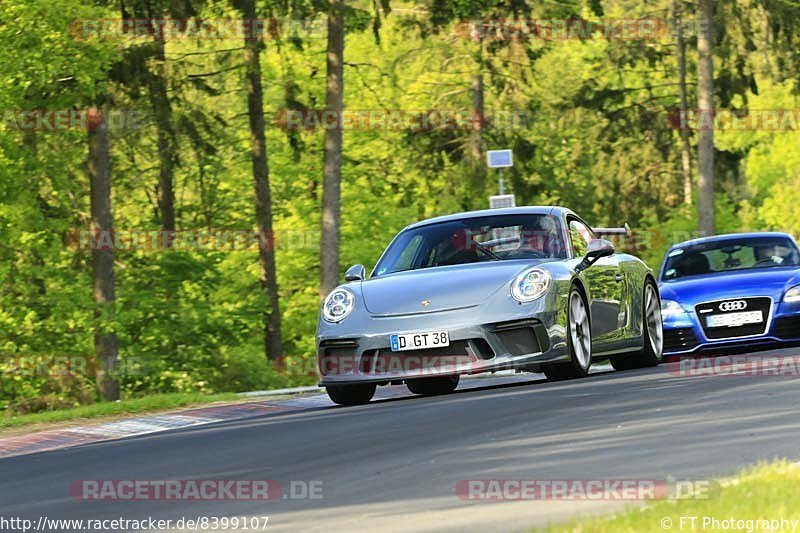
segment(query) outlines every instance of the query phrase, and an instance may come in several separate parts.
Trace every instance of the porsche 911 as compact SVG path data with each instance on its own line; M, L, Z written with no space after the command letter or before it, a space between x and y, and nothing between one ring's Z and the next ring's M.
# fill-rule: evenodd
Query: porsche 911
M412 393L428 395L449 393L457 387L461 375L512 369L544 373L551 381L585 377L593 360L609 359L617 370L656 365L662 361L661 301L654 273L644 262L632 255L616 252L612 243L599 237L611 231L593 229L571 210L560 207L520 207L461 213L422 221L406 227L392 240L368 276L365 267L357 264L345 272L345 283L333 290L323 301L317 329L317 354L321 384L337 404L358 404L370 401L378 385L404 383Z

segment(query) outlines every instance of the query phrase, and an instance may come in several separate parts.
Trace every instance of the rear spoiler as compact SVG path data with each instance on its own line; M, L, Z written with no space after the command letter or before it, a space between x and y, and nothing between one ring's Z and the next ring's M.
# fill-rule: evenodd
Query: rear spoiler
M593 228L593 231L600 237L619 235L627 236L631 234L630 226L626 223L624 227L618 228Z

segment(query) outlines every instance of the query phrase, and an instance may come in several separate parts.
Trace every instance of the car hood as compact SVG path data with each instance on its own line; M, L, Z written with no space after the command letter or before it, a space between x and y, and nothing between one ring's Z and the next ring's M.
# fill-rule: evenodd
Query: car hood
M717 273L664 282L660 284L662 298L676 300L682 304L692 306L698 303L721 299L736 298L751 296L770 296L778 303L787 289L800 283L800 270L796 267L774 267L747 271L736 273Z
M510 261L491 261L461 265L438 267L401 272L368 279L361 283L362 294L367 311L374 315L390 316L395 315L425 313L465 308L479 305L505 286L507 286L518 273L538 263L530 261L508 260ZM430 302L424 306L423 301Z

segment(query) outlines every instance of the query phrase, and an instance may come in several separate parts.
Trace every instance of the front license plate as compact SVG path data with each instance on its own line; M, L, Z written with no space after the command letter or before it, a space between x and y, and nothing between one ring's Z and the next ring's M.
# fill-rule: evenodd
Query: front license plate
M764 320L762 311L750 311L748 312L743 312L720 315L715 315L707 317L707 327L735 327L748 324L753 324L762 323Z
M426 332L407 334L394 334L390 336L391 351L396 351L416 350L430 348L449 347L449 336L447 331L433 331L431 332Z

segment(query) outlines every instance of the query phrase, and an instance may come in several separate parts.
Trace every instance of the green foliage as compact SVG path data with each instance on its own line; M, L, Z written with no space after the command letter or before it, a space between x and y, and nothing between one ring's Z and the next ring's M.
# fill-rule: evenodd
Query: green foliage
M792 523L800 519L800 513L790 502L797 498L797 484L800 479L800 469L793 463L784 459L757 465L744 470L734 477L704 486L698 483L692 494L677 494L663 500L647 502L645 506L632 505L610 517L588 517L569 523L537 530L553 533L572 533L576 532L597 533L656 533L671 529L716 527L725 520L729 520L742 530L762 528L788 529ZM775 520L770 527L762 525L769 520ZM689 521L695 518L695 525Z
M699 237L696 208L691 205L683 205L673 210L666 218L659 219L654 209L646 210L640 222L637 226L642 229L636 230L631 251L636 254L658 273L667 251L674 244ZM729 233L743 230L741 216L737 211L737 207L729 198L719 193L715 198L715 214L718 233Z
M462 33L465 20L488 18L626 18L666 16L669 1L661 0L646 7L624 0L548 3L464 0L347 2L345 109L473 113L472 82L479 75L484 85L483 148L514 148L516 165L504 175L519 204L560 204L573 208L595 225L630 223L642 238L635 250L656 269L669 245L696 235L696 212L683 204L678 135L667 118L678 102L674 48L668 39L540 39L475 42ZM320 110L325 103L325 1L257 1L263 16L317 21L308 31L270 36L261 57L285 352L282 362L268 366L263 355L262 312L267 306L259 286L256 250L252 247L121 251L116 254L116 308L112 325L120 340L119 377L127 397L169 392L202 393L251 390L314 383L314 330L318 312L319 240L323 130L285 130L280 127L283 110ZM70 232L89 229L86 131L23 132L0 127L0 356L79 354L92 363L70 378L2 373L0 408L35 410L92 402L94 313L90 251L75 247ZM394 234L412 221L449 212L485 208L497 182L470 153L475 132L464 126L429 130L376 127L344 131L341 268L362 262L369 270ZM176 135L175 191L179 229L248 231L254 228L254 203L240 39L167 40L165 68ZM105 94L113 107L148 111L147 79L156 69L148 42L107 39L76 39L69 23L79 19L119 17L116 3L100 7L75 0L0 1L0 109L83 109ZM718 231L771 228L800 232L800 148L796 131L727 131L716 134ZM719 104L741 109L797 108L796 55L788 36L799 8L725 1L719 5L721 32L717 51ZM138 130L111 131L114 223L118 231L158 230L158 148L154 124ZM230 18L239 16L232 1L190 3L201 18ZM689 41L690 101L695 57ZM739 14L752 21L739 26Z

